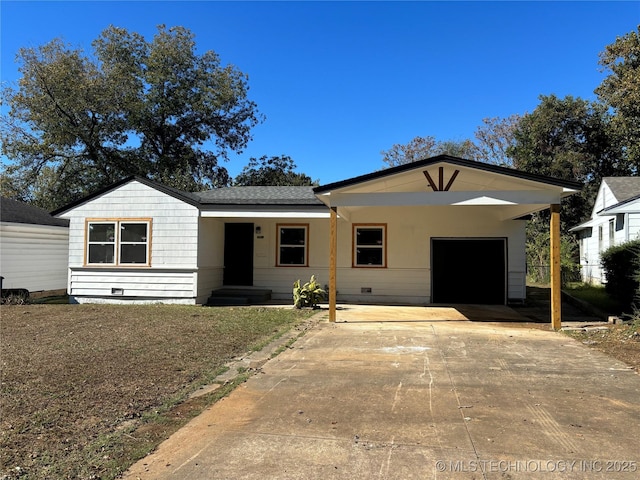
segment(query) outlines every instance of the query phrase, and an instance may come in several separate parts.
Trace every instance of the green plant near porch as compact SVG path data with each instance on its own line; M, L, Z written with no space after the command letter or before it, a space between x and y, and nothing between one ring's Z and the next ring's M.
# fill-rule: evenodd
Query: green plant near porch
M310 281L301 286L299 279L294 282L293 287L293 299L295 308L299 309L305 307L317 308L319 303L326 298L326 291L322 289L316 280L315 275L311 275Z

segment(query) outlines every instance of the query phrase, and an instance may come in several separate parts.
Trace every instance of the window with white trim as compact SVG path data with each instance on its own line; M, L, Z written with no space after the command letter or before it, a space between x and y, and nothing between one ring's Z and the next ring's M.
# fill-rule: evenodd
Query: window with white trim
M149 251L151 224L151 220L87 220L87 230L86 265L144 266L149 265Z
M615 242L615 220L610 218L608 226L609 240L609 247L613 246Z
M354 225L353 230L353 265L356 267L386 267L386 225Z
M308 266L308 225L277 225L278 242L277 251L277 266Z
M603 227L604 226L600 225L598 227L598 252L602 252L603 250Z

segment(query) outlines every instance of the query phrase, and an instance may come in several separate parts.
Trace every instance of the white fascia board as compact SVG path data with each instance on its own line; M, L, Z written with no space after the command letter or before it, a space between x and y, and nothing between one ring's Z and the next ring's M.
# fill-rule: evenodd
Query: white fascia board
M640 205L637 201L626 205L622 205L617 207L607 209L606 211L602 211L597 213L598 216L611 216L616 214L629 213L640 213Z
M316 198L323 202L326 206L330 207L331 205L331 192L326 192L328 193L316 194Z
M600 223L599 219L591 219L589 220L584 222L569 229L570 232L575 232L589 228L590 228Z
M206 210L200 212L200 216L206 218L330 218L330 212L326 211L311 211L279 210L262 210L258 211L254 210Z
M542 205L559 204L563 195L560 190L554 191L535 190L529 191L509 190L507 191L450 191L428 192L391 192L339 194L333 193L327 200L331 206L437 206L460 205L485 205L489 206L504 205Z

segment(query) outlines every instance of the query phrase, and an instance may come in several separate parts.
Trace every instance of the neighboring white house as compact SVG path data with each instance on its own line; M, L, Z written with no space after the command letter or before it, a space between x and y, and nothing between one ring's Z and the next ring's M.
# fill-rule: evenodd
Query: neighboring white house
M25 289L33 292L63 290L67 288L69 221L51 216L48 212L28 204L3 197L0 201L0 273L3 278L2 289Z
M598 191L590 219L570 229L577 234L580 248L580 263L583 282L600 284L607 281L601 267L600 253L612 246L621 244L631 240L640 238L640 177L605 177L602 181Z
M580 188L578 184L443 155L425 160L318 187L227 187L199 193L186 193L137 177L128 178L53 213L70 221L69 294L74 302L164 302L192 304L205 303L213 290L236 287L270 291L273 299L291 299L291 286L296 279L306 280L314 273L322 284L328 283L330 259L330 212L337 209L337 278L338 301L417 304L440 303L475 303L502 304L525 299L525 216L557 203Z

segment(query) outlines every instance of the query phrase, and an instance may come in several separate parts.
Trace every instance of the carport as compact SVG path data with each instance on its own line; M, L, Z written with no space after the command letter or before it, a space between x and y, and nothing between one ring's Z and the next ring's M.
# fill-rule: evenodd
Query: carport
M552 293L551 311L552 327L561 328L560 289L560 203L563 198L579 191L580 184L501 167L443 155L315 188L316 196L330 208L329 251L329 321L336 322L339 275L354 276L344 265L345 244L351 243L351 254L355 259L359 248L356 238L342 238L339 231L351 231L342 224L376 225L378 213L394 220L382 223L384 230L384 261L370 269L371 278L385 268L390 270L395 266L385 258L398 250L416 264L425 256L429 257L423 276L429 279L428 303L473 303L502 304L524 300L526 269L524 225L529 214L547 209L551 210L550 230L551 244L550 248ZM398 235L397 245L388 245L386 236L398 220L403 220L405 233ZM399 271L382 283L381 288L392 288L404 279ZM416 234L407 224L417 224L428 215L429 224ZM421 243L402 243L414 233ZM353 260L351 267L364 267ZM477 276L469 281L473 272ZM430 251L426 256L422 249Z

